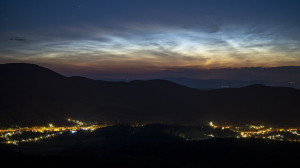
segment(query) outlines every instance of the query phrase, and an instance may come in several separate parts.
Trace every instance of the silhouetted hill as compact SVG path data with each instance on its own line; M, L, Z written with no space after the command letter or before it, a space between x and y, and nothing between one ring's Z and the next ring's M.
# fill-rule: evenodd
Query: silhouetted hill
M0 68L0 72L1 78L8 80L18 81L23 82L27 81L29 82L38 81L42 81L44 80L49 81L56 80L60 80L65 77L53 71L43 67L34 64L18 63L12 63L10 64L1 64Z
M21 124L25 125L38 124L44 124L50 122L62 123L68 117L84 120L90 120L117 123L139 122L158 123L164 122L168 123L187 124L195 124L211 120L223 122L260 122L283 125L299 125L300 91L296 89L280 87L270 87L259 85L254 85L241 88L236 88L220 89L205 91L201 91L183 86L164 80L135 81L129 82L117 82L97 81L81 77L65 77L50 70L36 65L28 64L2 64L0 67L0 120L1 125Z

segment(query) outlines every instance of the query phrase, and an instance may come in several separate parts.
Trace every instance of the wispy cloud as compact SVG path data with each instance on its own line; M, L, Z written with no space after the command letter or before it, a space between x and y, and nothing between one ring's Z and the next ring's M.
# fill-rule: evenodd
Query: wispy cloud
M191 1L188 3L181 0L151 1L141 1L135 0L128 2L96 1L92 3L87 1L81 1L81 8L72 7L72 1L62 1L55 0L46 2L26 2L20 1L16 5L9 1L0 3L8 9L1 13L0 21L4 26L0 26L0 63L15 62L27 62L50 65L54 67L83 67L87 70L120 71L154 71L164 69L170 69L178 67L185 68L211 68L257 66L265 66L300 65L300 31L298 1L290 1L286 3L276 1L271 4L267 1L260 0L246 1L239 1L231 0L224 2L208 0ZM30 6L35 6L35 10L31 10ZM62 6L58 9L56 3Z
M260 66L280 66L284 62L288 62L292 60L300 63L299 52L300 54L299 41L287 38L277 41L275 36L269 30L262 31L254 30L248 27L223 27L214 32L210 32L200 29L191 29L175 28L171 27L165 28L160 27L156 29L150 25L147 30L145 25L138 29L136 26L132 30L128 27L126 31L111 31L93 27L84 29L88 35L82 35L83 31L79 30L82 37L74 38L62 37L49 39L37 38L29 43L1 43L2 47L0 54L16 61L49 62L64 62L70 64L98 65L108 67L117 68L112 66L129 67L125 64L134 61L136 65L141 64L154 65L163 68L180 66L205 68L206 67L214 68L219 66L223 67Z

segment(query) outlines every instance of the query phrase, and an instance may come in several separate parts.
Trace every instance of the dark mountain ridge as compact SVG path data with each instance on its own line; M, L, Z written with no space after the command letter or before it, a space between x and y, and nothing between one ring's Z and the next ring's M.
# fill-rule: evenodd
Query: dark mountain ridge
M280 125L285 125L300 126L299 120L300 118L300 91L296 89L283 87L269 87L261 85L254 85L241 88L233 88L202 91L182 86L166 80L133 81L129 82L117 82L97 81L81 77L65 77L51 70L32 64L2 64L0 67L0 122L2 126L13 125L11 124L26 125L45 124L49 122L55 122L60 123L64 122L67 117L90 121L99 121L113 123L119 122L124 123L138 122L157 123L192 124L198 124L212 120L217 122L234 123L266 123Z

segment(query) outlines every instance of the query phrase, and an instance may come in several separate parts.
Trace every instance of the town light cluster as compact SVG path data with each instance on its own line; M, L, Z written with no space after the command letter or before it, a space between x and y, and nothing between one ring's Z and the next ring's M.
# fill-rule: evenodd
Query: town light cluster
M300 129L298 128L277 128L267 127L263 125L247 125L243 126L223 125L218 125L214 124L211 120L211 122L209 122L209 126L215 129L220 128L223 130L228 129L234 132L238 133L237 139L238 138L258 138L275 140L286 141L296 142L300 142Z
M53 125L55 124L50 123L46 126L23 127L0 129L0 140L2 137L3 141L2 143L17 145L21 143L31 142L35 142L41 140L57 136L62 134L65 132L75 133L79 130L88 131L94 131L94 130L108 126L109 125L103 124L90 124L68 118L67 120L76 124L75 126L63 126L57 127ZM39 135L33 138L14 138L14 136L23 134L26 133L40 133Z

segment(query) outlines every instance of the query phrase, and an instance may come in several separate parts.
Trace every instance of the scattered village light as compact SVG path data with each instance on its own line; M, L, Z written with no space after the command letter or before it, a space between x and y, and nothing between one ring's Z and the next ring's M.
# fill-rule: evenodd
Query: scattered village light
M77 132L76 130L71 130L72 135L73 134Z

